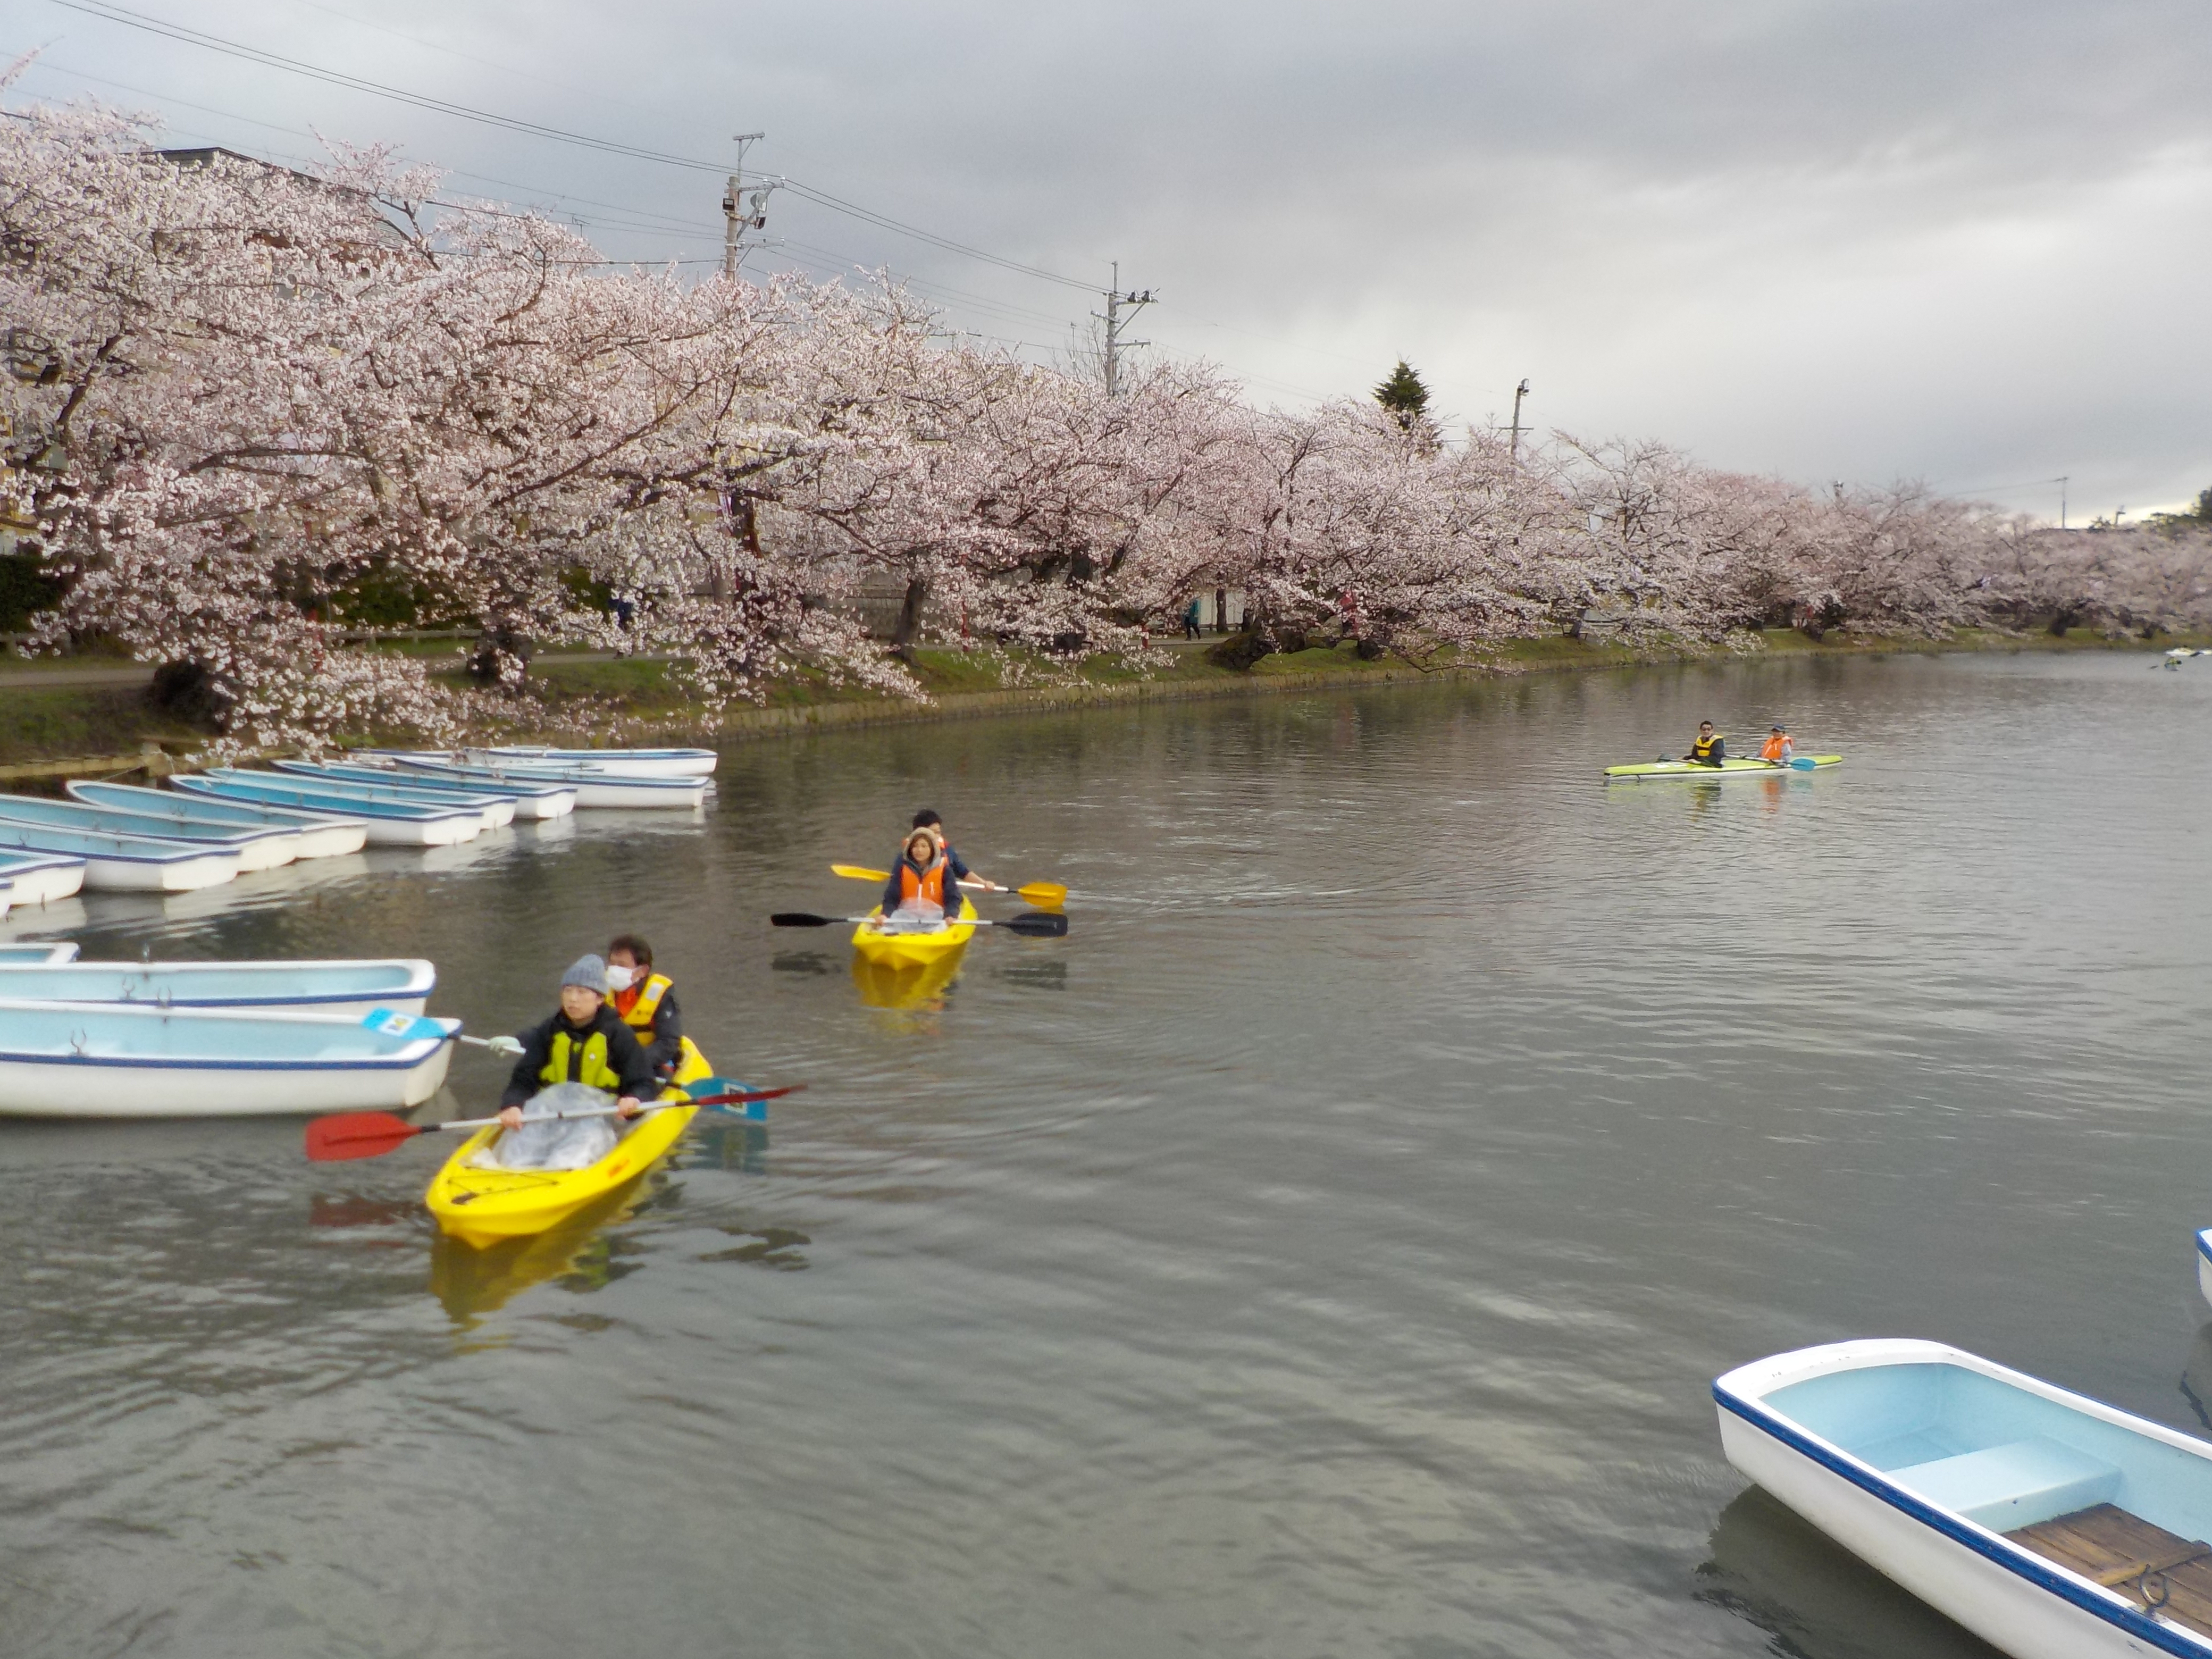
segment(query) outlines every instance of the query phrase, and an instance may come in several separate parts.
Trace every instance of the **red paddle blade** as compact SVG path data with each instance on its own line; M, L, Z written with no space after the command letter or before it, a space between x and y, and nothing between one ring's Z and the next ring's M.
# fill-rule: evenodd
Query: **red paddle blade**
M418 1133L416 1127L393 1114L383 1112L362 1112L330 1115L312 1120L306 1127L305 1149L308 1160L319 1162L345 1161L378 1157L392 1151Z
M805 1083L773 1089L729 1092L696 1097L690 1103L700 1105L721 1105L763 1102L784 1097L806 1088Z

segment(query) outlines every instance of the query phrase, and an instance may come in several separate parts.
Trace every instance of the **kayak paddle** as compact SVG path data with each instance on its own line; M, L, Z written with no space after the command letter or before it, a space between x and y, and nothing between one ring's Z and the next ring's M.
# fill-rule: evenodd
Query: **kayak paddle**
M1029 912L1008 920L962 919L946 926L998 927L1025 937L1060 938L1067 933L1068 920L1065 915ZM769 919L772 926L781 927L825 927L848 924L878 923L884 919L875 915L836 917L805 913L774 913Z
M384 1156L414 1137L451 1130L473 1130L496 1125L497 1116L417 1126L386 1111L337 1114L312 1120L306 1127L305 1147L308 1159L317 1162L349 1161ZM690 1104L704 1107L746 1107L805 1088L798 1085L773 1090L734 1091L693 1099L642 1103L640 1114ZM569 1112L525 1115L523 1123L568 1121L617 1115L616 1106ZM766 1111L736 1113L750 1121L766 1121Z
M1056 908L1065 902L1068 890L1063 884L1040 881L1028 884L1011 890L1032 905ZM884 883L889 880L889 872L845 864L832 864L833 874L844 878ZM983 883L963 880L959 885L978 890L1010 890L1002 889L988 889Z

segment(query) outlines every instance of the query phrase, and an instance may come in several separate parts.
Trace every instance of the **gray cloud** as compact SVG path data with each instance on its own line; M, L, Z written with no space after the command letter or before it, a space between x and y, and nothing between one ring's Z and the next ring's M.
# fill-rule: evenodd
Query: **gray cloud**
M1810 0L1395 6L757 7L308 0L135 0L139 9L294 56L517 116L720 162L738 128L767 128L755 162L963 241L1097 283L1118 257L1125 281L1164 291L1141 329L1162 349L1218 357L1277 401L1363 392L1403 352L1464 420L1503 414L1524 374L1540 424L1668 437L1717 464L1813 480L1921 476L1956 489L2072 475L2075 510L2167 502L2212 483L2203 273L2212 269L2212 12L2200 3L1816 3ZM72 88L164 108L177 131L266 153L307 153L310 141L183 106L185 102L350 140L385 139L470 174L456 185L563 208L619 258L711 257L719 239L717 179L503 133L314 83L27 0L1 46L58 39L21 91L47 97ZM963 259L785 197L771 210L785 264L890 264L942 296L955 325L1052 348L1089 309L1083 295ZM2031 510L2056 510L2055 488L1994 491Z

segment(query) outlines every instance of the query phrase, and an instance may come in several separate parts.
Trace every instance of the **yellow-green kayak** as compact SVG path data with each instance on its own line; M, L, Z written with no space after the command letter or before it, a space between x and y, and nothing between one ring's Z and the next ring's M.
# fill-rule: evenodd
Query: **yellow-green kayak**
M1606 767L1604 775L1608 781L1641 781L1651 779L1697 778L1709 779L1755 775L1772 777L1790 775L1795 772L1827 769L1842 763L1841 755L1798 756L1795 765L1775 763L1756 759L1729 758L1717 767L1678 760Z

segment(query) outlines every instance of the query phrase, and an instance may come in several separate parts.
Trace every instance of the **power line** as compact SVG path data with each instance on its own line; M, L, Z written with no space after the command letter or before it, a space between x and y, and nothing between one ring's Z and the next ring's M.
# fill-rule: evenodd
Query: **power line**
M420 108L525 135L564 143L604 153L719 174L727 171L723 165L635 145L597 137L490 112L338 71L132 11L109 0L52 0L52 4L219 53ZM795 180L784 179L785 187L819 205L945 249L1030 276L1091 292L1094 284L988 252L896 219Z

